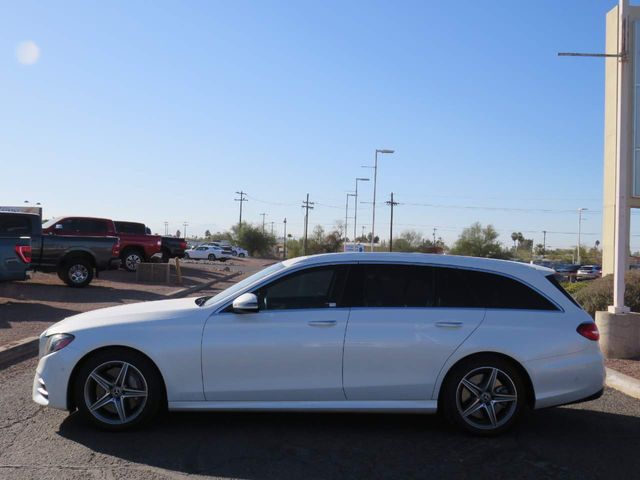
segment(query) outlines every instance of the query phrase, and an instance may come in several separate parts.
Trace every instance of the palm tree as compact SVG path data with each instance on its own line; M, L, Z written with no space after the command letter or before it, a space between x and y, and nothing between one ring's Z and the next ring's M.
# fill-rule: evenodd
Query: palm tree
M518 241L519 237L517 232L513 232L511 235L511 238L514 244L513 247L515 251L517 249L516 245L516 241Z

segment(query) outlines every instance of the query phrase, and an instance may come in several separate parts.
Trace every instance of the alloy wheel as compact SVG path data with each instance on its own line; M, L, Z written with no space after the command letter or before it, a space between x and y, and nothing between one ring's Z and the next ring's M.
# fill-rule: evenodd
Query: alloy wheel
M141 371L131 364L123 361L111 361L102 364L92 370L85 382L84 389L84 398L86 406L91 414L100 421L111 425L121 425L131 422L141 414L145 407L148 395L148 384Z
M135 253L133 253L126 256L125 262L127 269L132 270L130 271L135 271L142 260L140 256Z
M81 264L77 264L71 266L68 271L68 275L70 280L75 284L79 284L85 281L89 274L89 270L85 265Z
M497 368L488 366L474 369L462 378L457 387L456 394L456 404L459 415L468 424L476 429L487 430L497 429L509 421L513 416L516 410L518 397L515 383L507 373Z

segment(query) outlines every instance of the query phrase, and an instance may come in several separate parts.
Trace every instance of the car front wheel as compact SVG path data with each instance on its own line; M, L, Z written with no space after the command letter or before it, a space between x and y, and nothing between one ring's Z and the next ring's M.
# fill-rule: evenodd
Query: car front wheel
M512 427L518 419L526 398L525 385L518 369L509 361L492 355L481 355L459 364L447 377L442 393L440 404L447 418L455 425L476 435L491 436L500 434Z
M147 423L156 415L162 406L163 398L162 380L155 366L148 358L134 351L117 348L100 351L91 356L81 367L75 381L74 399L82 418L105 430L122 430Z

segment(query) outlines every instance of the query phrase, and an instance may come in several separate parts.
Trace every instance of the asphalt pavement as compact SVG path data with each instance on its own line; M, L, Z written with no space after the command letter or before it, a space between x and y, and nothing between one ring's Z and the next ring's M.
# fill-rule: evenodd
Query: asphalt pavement
M363 414L209 413L167 413L151 427L131 432L108 433L95 430L82 423L75 415L40 407L31 402L31 384L36 362L34 358L0 371L0 479L155 479L207 477L259 479L394 478L529 479L552 478L638 478L640 466L640 401L608 388L598 401L529 413L512 433L493 439L476 438L453 430L436 416Z

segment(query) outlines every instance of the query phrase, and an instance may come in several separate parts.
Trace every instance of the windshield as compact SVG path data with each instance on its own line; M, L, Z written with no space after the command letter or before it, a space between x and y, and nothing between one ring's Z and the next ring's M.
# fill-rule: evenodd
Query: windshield
M203 304L203 306L207 306L212 305L226 298L233 296L247 287L285 268L284 263L280 262L268 267L250 276L212 297Z

